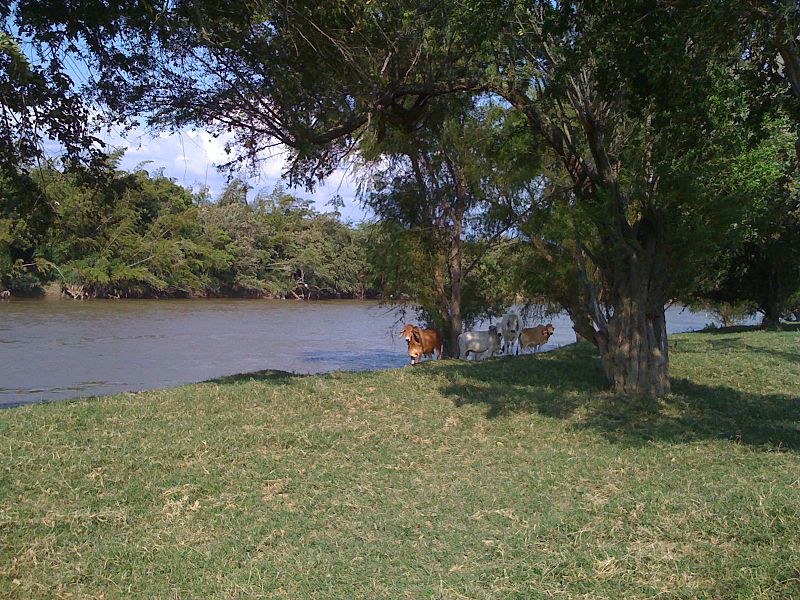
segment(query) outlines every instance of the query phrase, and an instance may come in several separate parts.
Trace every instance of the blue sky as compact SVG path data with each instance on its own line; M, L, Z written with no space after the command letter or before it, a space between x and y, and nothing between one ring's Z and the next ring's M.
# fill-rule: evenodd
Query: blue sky
M216 167L229 161L231 157L225 151L225 143L230 140L223 137L216 138L204 131L186 129L176 133L153 134L140 128L135 128L122 135L117 128L97 135L112 147L126 149L120 167L125 170L132 170L141 165L151 173L163 168L164 174L183 186L197 190L205 186L209 188L212 198L217 198L224 188L232 174L220 172ZM343 167L335 172L311 194L300 188L291 191L298 196L312 200L317 210L328 213L334 209L327 204L338 194L344 202L344 207L339 209L344 221L360 222L371 215L361 207L356 197L356 182L349 168ZM285 169L285 162L281 152L265 157L258 174L254 176L249 173L233 174L248 181L252 188L250 199L261 190L271 191L281 180L281 174ZM73 57L66 60L66 72L77 89L88 81L88 71L84 65ZM21 40L21 47L33 64L38 64L40 60L29 41ZM60 154L60 148L51 141L46 141L45 146L54 155ZM17 36L19 32L12 26L11 34Z
M118 127L95 134L111 147L125 149L120 165L121 169L130 171L141 167L153 173L159 170L182 186L197 191L204 187L208 188L213 199L217 199L233 176L247 181L251 187L249 198L253 198L261 191L269 192L282 182L281 175L285 170L285 153L278 151L269 156L265 156L258 173L254 175L249 171L239 173L221 172L217 167L232 159L225 151L225 145L234 138L222 136L216 138L206 131L186 129L173 133L154 133L135 126L124 133ZM355 223L371 218L372 212L362 207L357 198L357 183L350 167L345 165L338 169L311 193L301 189L289 190L297 196L311 200L319 212L330 212L335 209L328 204L335 196L341 198L343 205L338 209L343 220ZM64 59L64 72L72 80L74 89L79 91L92 80L89 67L77 55L66 55ZM19 39L22 50L33 64L42 64L31 41L20 37L18 29L12 22L9 33ZM63 151L52 141L45 141L45 146L54 157ZM89 111L103 111L99 106L91 106Z
M134 129L123 136L113 131L100 136L110 145L127 149L120 165L123 170L131 170L142 164L151 173L163 168L166 175L185 187L197 190L206 185L210 190L212 198L216 198L226 186L229 174L218 171L217 166L231 159L225 151L226 138L215 138L205 131L186 130L176 133L151 134L142 130ZM345 206L340 210L343 219L358 222L368 217L356 198L356 183L352 172L346 168L340 168L311 194L300 188L293 191L297 196L312 199L318 211L327 212L334 210L326 204L337 194L343 199ZM285 167L284 155L277 152L263 160L259 173L255 176L243 172L239 176L248 181L253 188L251 199L260 190L271 191L281 180L281 174Z

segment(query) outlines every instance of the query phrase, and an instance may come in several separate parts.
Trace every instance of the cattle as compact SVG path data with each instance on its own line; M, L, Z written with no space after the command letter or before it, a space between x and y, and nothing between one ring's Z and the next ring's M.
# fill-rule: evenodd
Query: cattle
M546 325L541 325L531 328L524 328L520 334L519 339L519 348L522 353L528 348L533 348L534 353L538 350L540 346L546 344L554 332L554 326L550 323Z
M459 335L458 339L459 353L459 358L464 359L468 359L469 353L473 353L477 358L489 358L494 356L500 351L501 341L501 336L496 326L491 326L488 331L477 331L465 332Z
M411 358L411 365L418 364L422 361L423 356L428 356L432 358L435 352L437 355L437 360L442 358L443 350L443 342L440 333L434 329L421 329L420 327L407 324L400 334L400 337L404 337L408 344L408 353Z
M0 299L10 299L12 293L8 290L3 290L1 291L0 292Z
M522 327L519 315L515 312L511 310L502 317L500 325L500 332L502 339L502 345L501 349L504 354L511 354L515 349Z

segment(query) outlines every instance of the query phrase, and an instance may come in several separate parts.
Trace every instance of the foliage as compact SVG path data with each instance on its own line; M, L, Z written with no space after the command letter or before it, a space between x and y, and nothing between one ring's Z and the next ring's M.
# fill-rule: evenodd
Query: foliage
M794 134L784 120L766 120L763 133L753 140L740 141L732 154L711 164L704 180L705 188L701 193L718 198L727 205L727 211L731 216L731 226L718 238L703 265L695 269L696 286L689 297L715 303L744 303L763 313L765 322L775 324L791 304L800 298L800 183L794 149Z
M28 174L12 171L4 173L0 170L0 288L7 287L16 290L28 290L27 268L23 265L31 263L36 246L40 243L52 218L52 212L48 203L42 201L38 185Z
M5 175L26 171L34 161L44 157L44 141L58 142L70 160L98 159L98 140L90 135L91 127L89 111L64 70L64 56L50 49L38 48L41 52L36 63L22 51L23 24L9 22L9 3L5 2L0 5L0 174Z
M97 297L134 297L232 295L315 298L345 295L363 297L371 293L363 232L341 222L335 215L316 213L308 203L278 188L269 194L260 194L252 205L247 203L247 189L235 179L214 203L191 193L160 173L151 176L144 170L126 173L114 168L119 156L112 156L101 178L78 172L63 172L50 165L19 177L37 184L27 191L7 185L1 189L7 197L0 222L0 278L6 286L21 292L53 279L76 294Z
M697 312L702 311L706 311L710 313L716 322L709 325L713 327L718 325L725 328L732 327L740 324L757 312L757 308L754 305L743 302L734 303L726 302L697 301L689 306L691 310Z
M512 214L507 208L518 190L513 179L520 161L518 157L506 161L500 149L508 139L496 121L505 111L492 102L476 103L467 98L453 98L448 101L433 101L423 127L407 131L399 128L366 134L358 146L365 166L363 202L376 213L381 228L372 258L379 265L375 270L383 274L382 287L385 296L404 302L410 299L428 323L443 334L446 350L451 353L456 352L458 335L481 318L500 315L517 297L508 268L514 233Z
M436 271L447 272L446 256L430 252L429 233L425 230L404 227L401 223L389 220L369 228L369 252L366 256L375 279L374 284L384 301L404 306L411 304L424 323L443 332L449 332L451 325L448 321L447 307L449 287L445 290L444 298L432 275ZM460 314L464 330L469 329L482 319L500 317L515 298L517 289L513 271L509 267L512 252L517 248L511 245L485 247L472 241L465 241L463 248L465 262L475 264L461 291Z
M348 296L365 297L370 291L367 286L366 248L362 243L363 235L360 230L343 224L335 215L317 213L308 201L297 198L278 187L269 194L259 194L251 206L239 192L240 201L230 201L242 184L235 181L222 194L219 202L202 205L200 215L206 236L213 240L214 246L229 255L228 262L212 274L223 293L309 298Z
M162 175L151 177L145 172L125 173L114 172L104 181L85 180L80 174L66 174L53 170L37 172L47 199L54 208L55 218L40 254L57 265L61 283L80 286L91 296L110 296L189 295L204 288L207 282L203 272L221 258L200 240L196 214L191 195L184 189Z

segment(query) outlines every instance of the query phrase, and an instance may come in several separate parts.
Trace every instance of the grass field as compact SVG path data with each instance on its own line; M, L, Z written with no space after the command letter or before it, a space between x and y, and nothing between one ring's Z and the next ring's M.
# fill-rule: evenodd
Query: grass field
M266 372L171 389L18 408L0 412L0 597L21 598L590 598L671 597L700 598L800 597L800 336L798 332L739 331L673 336L673 396L657 401L623 399L606 392L598 359L586 344L541 355L471 363L449 361L383 372L299 376Z

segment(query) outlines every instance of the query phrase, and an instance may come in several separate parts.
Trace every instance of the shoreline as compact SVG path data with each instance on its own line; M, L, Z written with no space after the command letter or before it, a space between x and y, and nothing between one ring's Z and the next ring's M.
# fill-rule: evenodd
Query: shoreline
M0 394L2 408L80 397L99 396L192 384L222 376L274 369L299 373L366 371L403 366L407 363L406 344L397 339L396 331L406 322L415 322L413 313L402 314L394 304L372 299L331 299L296 302L249 298L221 298L163 299L159 302L129 301L83 302L58 297L0 302L0 314L5 322L0 338L5 359ZM702 330L710 320L709 315L672 306L667 313L669 334ZM557 330L547 350L575 342L571 321L564 315L555 315L542 322L552 320ZM529 320L526 325L536 324L540 319ZM485 329L485 323L474 328Z
M298 378L347 374L383 373L407 368L408 364L397 367L359 368L347 369L334 369L317 372L301 372L270 368L247 371L239 371L199 380L183 382L175 385L147 387L137 389L125 390L110 394L87 394L64 398L42 399L30 402L23 401L0 404L0 412L26 406L77 401L98 398L110 398L122 395L134 396L149 392L172 390L189 386L211 383L229 383L233 381L243 381L260 378L265 375ZM775 331L763 329L759 326L742 325L723 328L710 328L673 334L668 337L676 343L670 345L672 351L678 350L678 343L682 336L690 336L700 334L720 335L738 333ZM548 354L569 349L579 344L589 343L576 341L540 351L539 354ZM444 365L472 364L488 361L465 360L446 358L440 362ZM533 354L502 356L487 360L493 362L516 359L524 356L533 356ZM789 324L783 326L780 332L800 332L800 324ZM423 364L440 361L426 359Z
M45 292L38 294L16 294L12 292L10 297L2 299L0 306L3 302L46 300L51 301L62 301L83 302L104 301L114 302L127 301L152 301L175 300L181 301L226 300L280 301L293 302L323 302L340 300L355 301L373 301L380 302L385 300L375 296L358 297L335 296L327 296L315 298L301 298L266 296L240 295L203 295L185 296L181 295L159 296L124 297L98 297L74 298L60 292L51 293Z
M174 390L188 386L216 383L229 383L237 381L257 380L267 376L273 376L297 378L322 377L331 375L348 374L382 373L407 368L416 368L407 364L397 367L386 367L355 369L336 369L328 371L303 373L278 369L267 369L237 372L197 381L192 381L170 386L162 386L122 391L112 394L90 394L65 398L60 398L4 404L0 404L0 412L20 407L94 399L112 398L120 395L135 396L149 392L155 392L167 390ZM426 364L430 362L446 364L471 364L485 361L445 358L440 361L433 359L425 359L422 364ZM555 352L583 342L573 342L568 344L539 351L537 354L541 354ZM534 356L532 354L504 356L487 359L489 361L497 361L509 358L519 358L523 356Z

